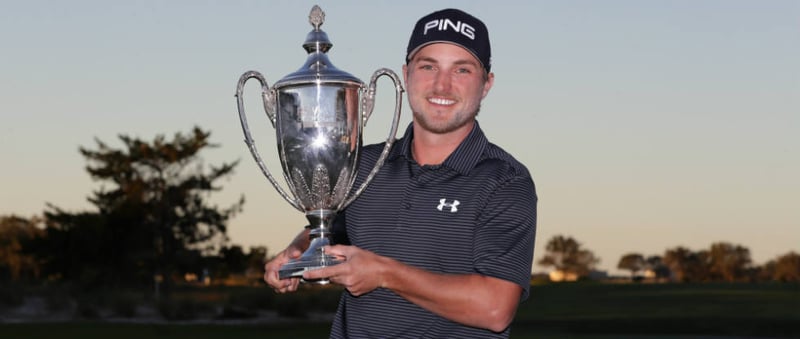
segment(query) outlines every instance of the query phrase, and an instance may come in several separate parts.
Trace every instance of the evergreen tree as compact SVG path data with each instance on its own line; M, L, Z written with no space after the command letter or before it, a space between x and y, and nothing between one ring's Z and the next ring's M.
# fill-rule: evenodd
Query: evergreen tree
M199 154L202 150L216 146L209 142L209 133L196 127L186 135L177 132L170 141L161 134L149 142L123 135L118 136L124 146L118 150L97 139L97 149L80 148L80 152L88 162L86 170L93 179L102 183L101 187L88 198L97 211L72 213L50 204L45 214L47 225L48 268L58 272L64 279L78 279L85 283L114 283L147 282L159 276L169 285L179 259L193 256L197 253L214 253L227 242L227 222L243 207L244 197L228 208L219 208L208 201L210 195L222 189L217 182L231 174L239 161L206 168Z

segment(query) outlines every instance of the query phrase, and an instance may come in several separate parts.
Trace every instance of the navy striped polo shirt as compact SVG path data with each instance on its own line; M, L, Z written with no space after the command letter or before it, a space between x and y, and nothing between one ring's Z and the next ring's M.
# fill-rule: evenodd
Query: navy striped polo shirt
M442 164L419 166L410 155L413 129L410 125L402 138L394 144L384 165L361 195L341 213L336 227L339 234L343 223L350 244L428 271L453 274L480 274L514 282L523 288L523 301L528 295L535 235L537 196L532 178L527 169L509 154L488 141L477 122L470 134ZM404 299L388 289L380 288L356 298L344 291L333 325L330 338L508 338L510 329L500 333L464 326L434 314ZM363 147L355 187L359 187L380 156L384 143Z

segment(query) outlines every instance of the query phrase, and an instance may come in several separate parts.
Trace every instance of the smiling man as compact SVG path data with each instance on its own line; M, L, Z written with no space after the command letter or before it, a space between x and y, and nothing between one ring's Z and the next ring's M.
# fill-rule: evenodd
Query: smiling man
M403 73L413 120L402 139L395 143L383 167L363 193L339 215L336 231L347 236L349 244L326 247L326 253L341 257L345 263L303 273L306 280L325 278L346 288L335 317L330 338L507 338L518 304L529 296L529 283L536 227L536 195L533 180L527 169L501 148L489 142L476 119L482 101L493 87L494 75L491 71L491 51L487 29L482 21L460 10L446 9L425 16L417 22L410 38ZM301 253L308 245L307 234L300 234L291 245L265 266L265 281L280 293L296 291L299 278L279 279L278 268ZM361 184L383 149L383 144L363 147L356 188Z

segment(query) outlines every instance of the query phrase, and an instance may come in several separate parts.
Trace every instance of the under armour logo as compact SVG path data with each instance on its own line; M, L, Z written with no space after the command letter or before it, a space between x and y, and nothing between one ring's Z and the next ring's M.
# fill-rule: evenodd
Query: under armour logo
M454 213L458 211L457 206L461 203L457 200L453 200L453 202L452 203L448 203L445 198L441 198L439 204L437 207L438 210L442 212L445 207L449 208L451 213Z

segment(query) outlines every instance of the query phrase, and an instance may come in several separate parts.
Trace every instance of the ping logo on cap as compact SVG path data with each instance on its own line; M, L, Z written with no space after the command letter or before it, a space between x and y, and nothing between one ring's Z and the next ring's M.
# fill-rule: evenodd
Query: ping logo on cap
M441 31L446 31L450 29L465 36L471 40L475 40L475 28L466 23L459 21L454 22L449 19L437 19L427 22L424 26L423 35L427 35L429 29L435 29Z

